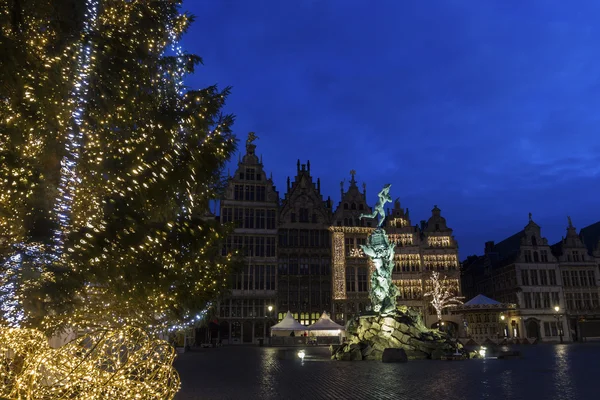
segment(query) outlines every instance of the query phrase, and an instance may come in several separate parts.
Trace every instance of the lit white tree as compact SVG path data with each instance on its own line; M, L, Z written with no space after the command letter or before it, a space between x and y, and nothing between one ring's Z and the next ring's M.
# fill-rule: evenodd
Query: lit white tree
M441 278L438 272L434 271L430 277L430 279L432 286L432 290L426 293L425 296L429 296L432 298L431 303L437 313L438 321L441 321L443 308L455 307L463 303L462 300L465 297L455 296L453 293L451 285L445 277Z

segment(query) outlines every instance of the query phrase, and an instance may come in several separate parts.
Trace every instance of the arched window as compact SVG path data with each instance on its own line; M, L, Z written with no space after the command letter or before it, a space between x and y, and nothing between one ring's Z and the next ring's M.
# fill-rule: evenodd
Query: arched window
M351 203L351 208L352 210L356 210L356 203Z
M532 235L531 240L533 246L537 246L537 241L535 236L533 236Z
M348 203L344 203L343 208L347 210L348 208Z
M359 204L358 209L360 210L364 210L364 208L363 204Z
M535 251L534 250L533 255L534 262L539 262L539 255L537 251Z

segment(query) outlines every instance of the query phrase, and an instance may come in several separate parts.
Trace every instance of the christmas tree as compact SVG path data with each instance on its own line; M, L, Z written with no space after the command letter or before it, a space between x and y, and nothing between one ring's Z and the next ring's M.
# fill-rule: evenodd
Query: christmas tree
M5 81L0 87L0 309L0 320L11 326L34 327L50 332L60 328L134 326L153 330L193 321L224 288L234 262L232 255L221 256L221 239L228 233L213 219L202 217L223 186L222 172L226 162L235 150L235 140L230 131L233 117L220 113L229 90L212 87L194 91L183 86L183 79L202 61L196 56L184 53L177 43L193 19L180 11L180 1L112 0L10 0L0 10L2 60L0 66Z

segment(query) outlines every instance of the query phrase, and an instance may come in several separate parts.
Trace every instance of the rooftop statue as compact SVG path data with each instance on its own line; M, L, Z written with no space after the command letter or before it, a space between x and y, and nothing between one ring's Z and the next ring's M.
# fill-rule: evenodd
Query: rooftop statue
M248 135L247 142L246 140L246 145L250 145L251 144L257 139L258 139L258 136L256 136L255 132L249 132Z

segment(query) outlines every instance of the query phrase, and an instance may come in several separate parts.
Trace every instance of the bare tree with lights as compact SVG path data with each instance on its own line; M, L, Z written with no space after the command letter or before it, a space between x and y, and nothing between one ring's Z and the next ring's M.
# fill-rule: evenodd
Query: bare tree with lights
M431 304L436 311L438 322L442 320L442 311L447 308L454 307L463 304L462 300L465 297L456 296L453 292L452 287L445 276L442 280L438 271L433 271L430 277L432 290L424 294L427 297L431 297Z

